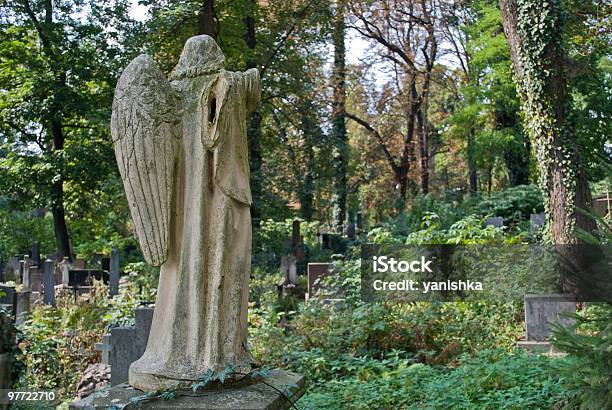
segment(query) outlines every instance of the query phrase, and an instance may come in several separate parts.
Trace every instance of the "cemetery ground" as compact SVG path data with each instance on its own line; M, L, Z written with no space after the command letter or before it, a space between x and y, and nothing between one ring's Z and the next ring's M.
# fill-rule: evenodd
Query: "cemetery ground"
M506 190L490 197L460 202L421 197L409 211L374 227L355 226L352 238L340 238L324 233L320 222L262 221L254 236L249 313L249 341L253 355L266 368L283 368L306 375L307 392L295 405L301 409L423 409L445 409L606 408L610 402L610 338L612 311L609 305L589 304L578 309L577 329L556 329L551 341L562 354L539 354L520 349L517 342L525 337L523 302L500 299L494 302L416 303L365 303L360 294L360 243L446 243L469 244L533 243L541 239L540 226L533 226L533 215L541 211L541 200L536 188L528 186ZM109 380L109 369L100 363L105 361L104 335L120 327L136 325L135 308L149 306L154 300L158 271L136 260L135 256L123 248L121 268L123 273L118 293L111 298L105 281L93 281L87 292L77 294L69 289L54 292L55 304L46 304L43 296L33 303L31 310L16 328L18 345L10 347L11 335L3 334L2 347L16 357L11 370L15 388L54 390L58 395L57 405L65 408L76 398L87 394ZM330 263L333 268L314 289L304 272L307 262ZM494 226L487 222L492 217L503 218L503 226Z

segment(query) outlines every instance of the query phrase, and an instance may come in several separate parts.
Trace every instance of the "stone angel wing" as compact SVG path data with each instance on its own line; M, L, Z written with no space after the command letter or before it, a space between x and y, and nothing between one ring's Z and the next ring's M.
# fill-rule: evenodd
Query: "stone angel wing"
M112 109L111 130L115 153L138 239L146 261L155 266L163 264L167 260L172 206L175 164L180 128L178 97L164 75L149 56L141 55L132 61L121 75L116 88Z

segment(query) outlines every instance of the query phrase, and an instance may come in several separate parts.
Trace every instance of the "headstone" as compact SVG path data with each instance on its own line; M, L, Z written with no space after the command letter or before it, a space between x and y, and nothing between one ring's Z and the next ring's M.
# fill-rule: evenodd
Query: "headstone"
M356 215L356 228L361 231L362 229L363 231L363 216L361 211L358 211Z
M86 265L86 261L82 259L75 259L72 263L72 268L75 269L85 269Z
M320 287L320 280L329 274L330 263L308 263L308 293L309 297L312 297Z
M8 263L8 267L9 267L8 271L6 275L6 280L13 280L18 281L20 277L20 268L21 270L20 258L17 256L13 256L9 258Z
M101 279L104 283L108 283L109 279L108 272L103 271L98 269L69 269L68 275L69 277L68 282L68 286L74 288L84 286L93 286L93 279L100 281Z
M355 223L350 222L348 225L347 232L347 236L349 240L354 241L356 238L356 227Z
M113 248L111 252L110 264L109 269L109 293L111 297L119 293L119 279L120 273L119 271L120 267L119 252L117 248Z
M44 261L43 279L44 293L44 298L43 300L45 304L55 306L55 299L54 266L54 262L49 259Z
M551 334L551 324L556 322L565 326L569 326L575 324L575 319L564 316L567 314L575 314L576 310L576 301L573 295L554 294L550 295L525 295L524 299L525 311L526 339L529 341L547 341Z
M26 254L21 262L22 270L22 275L21 282L24 289L29 290L31 289L31 271L33 268L33 260L29 259ZM35 266L40 266L39 264Z
M64 259L58 264L60 272L61 272L61 282L62 286L67 287L69 287L69 272L72 266L72 264L69 259L68 257L64 257Z
M148 307L140 307L135 310L135 326L124 326L111 328L110 334L104 336L101 343L96 344L96 350L101 351L102 362L109 365L111 370L111 385L113 386L128 381L129 368L132 363L140 358L144 352L148 341L154 310Z
M0 305L4 305L4 307L10 310L14 315L15 293L16 291L14 286L8 285L0 284L0 292L3 294L0 298Z
M291 256L281 256L281 266L280 270L283 275L285 284L290 284L297 285L298 283L297 266L297 262L295 257Z
M37 241L33 243L32 250L32 265L35 266L41 266L40 246L40 242Z
M293 220L292 225L292 233L291 240L292 252L295 252L295 249L299 246L300 242L300 221L298 220Z
M19 325L23 323L27 320L29 312L31 311L31 303L30 305L31 297L31 291L27 290L16 292L15 320L15 324Z
M102 269L102 260L104 256L103 254L99 253L93 253L91 257L91 266L95 269Z
M108 272L110 272L110 264L111 258L105 256L101 258L101 270Z
M530 214L530 229L532 232L538 230L542 228L546 222L545 212L540 212L542 213Z
M484 223L484 227L491 226L495 227L496 228L500 228L504 226L504 221L503 217L490 217L485 219Z

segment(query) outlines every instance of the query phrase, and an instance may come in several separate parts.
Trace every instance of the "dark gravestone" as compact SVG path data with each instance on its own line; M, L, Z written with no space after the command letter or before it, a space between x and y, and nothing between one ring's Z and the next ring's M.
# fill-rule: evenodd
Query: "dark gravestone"
M102 259L104 256L103 254L99 253L93 253L91 257L91 263L94 268L98 270L102 268Z
M105 284L108 283L109 276L108 273L101 270L91 269L69 269L69 284L68 282L69 287L92 286L93 284L93 279L99 280L103 280Z
M96 344L96 349L100 351L104 363L109 365L111 369L111 385L113 386L127 381L130 365L141 357L145 350L147 344L153 316L154 309L147 307L140 307L135 310L135 326L111 327L110 334L103 337L102 343Z
M44 261L43 279L44 293L44 304L55 306L55 295L54 268L55 264L53 260L48 259Z
M309 297L312 297L320 287L320 280L329 274L330 263L308 263L308 293Z
M356 217L356 228L360 230L364 229L363 228L363 221L362 212L357 212Z
M41 266L40 247L40 242L37 241L33 243L32 250L32 265L35 266Z
M111 252L110 264L109 269L109 294L111 297L119 293L119 279L120 273L119 271L120 267L119 252L117 248L113 248Z
M0 305L4 305L8 309L14 314L15 294L16 291L14 286L8 285L0 285L0 294L2 294L0 297Z
M292 253L300 243L300 221L295 219L292 223L292 232L291 241Z
M503 217L490 217L485 219L484 224L485 227L490 226L492 226L496 228L500 228L504 226L504 221Z
M551 336L551 327L552 323L558 323L564 326L570 326L575 323L575 319L564 315L576 313L576 301L573 295L554 294L550 295L524 295L525 313L526 337L527 341L545 341Z
M102 259L101 257L101 270L108 272L110 272L110 264L111 258L107 257L103 257Z
M355 223L352 223L352 222L348 224L347 233L347 237L350 239L348 240L354 241L356 237L356 227Z

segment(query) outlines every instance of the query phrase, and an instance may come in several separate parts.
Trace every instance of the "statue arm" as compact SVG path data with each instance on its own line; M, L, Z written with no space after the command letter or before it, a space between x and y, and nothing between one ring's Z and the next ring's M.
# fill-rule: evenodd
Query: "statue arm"
M247 70L244 74L244 85L246 93L246 105L248 113L255 111L260 101L261 97L261 87L260 76L258 70L254 68Z

